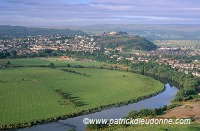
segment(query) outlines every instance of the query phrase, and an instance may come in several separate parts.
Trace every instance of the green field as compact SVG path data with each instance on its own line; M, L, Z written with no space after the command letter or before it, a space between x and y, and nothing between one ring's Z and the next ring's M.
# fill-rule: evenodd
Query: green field
M106 63L100 62L87 62L75 61L65 60L61 60L58 58L28 58L30 59L26 58L23 58L19 59L10 59L4 60L4 64L6 64L8 60L9 62L10 60L10 64L13 65L20 66L18 65L23 66L33 66L48 65L51 63L54 63L56 67L57 66L67 66L67 64L70 64L72 66L76 65L89 66L102 66Z
M200 41L198 40L157 40L153 41L156 45L161 46L176 47L184 47L182 46L187 47L193 47L200 46Z
M76 74L69 72L63 71L59 68L53 68L27 67L21 67L19 68L14 68L0 69L0 103L0 125L5 125L36 121L37 120L51 118L68 114L80 112L80 111L90 109L104 105L108 105L114 103L126 101L160 91L164 88L164 85L160 82L149 77L144 76L127 72L107 70L100 69L82 68L67 68L71 70L78 72L80 74ZM63 97L62 93L70 94L70 97ZM74 104L75 102L82 103L78 105Z
M126 127L124 126L113 126L106 128L103 130L101 131L199 131L200 129L200 124L196 123L191 123L193 124L181 125L183 124L165 125L135 125ZM92 130L92 131L96 131L94 130L96 129Z

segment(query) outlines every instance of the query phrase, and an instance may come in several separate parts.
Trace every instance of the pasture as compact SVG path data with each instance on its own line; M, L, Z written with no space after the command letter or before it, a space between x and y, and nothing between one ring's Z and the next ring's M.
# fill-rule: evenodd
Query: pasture
M62 71L61 68L54 68L28 67L20 67L18 68L9 68L0 70L0 125L5 125L29 122L70 114L80 112L84 110L92 109L100 106L107 105L115 103L127 101L131 99L135 99L142 96L146 96L163 90L164 86L162 83L149 77L144 76L128 72L109 70L86 68L66 68L73 71L70 72ZM14 62L20 62L18 59Z
M56 67L57 66L67 66L67 64L70 64L72 66L77 65L88 66L92 67L93 66L102 66L106 64L107 63L99 62L94 62L96 61L88 62L76 61L66 60L62 60L58 58L54 57L56 58L28 58L14 59L10 59L4 60L4 63L5 65L8 60L10 63L10 65L21 66L35 66L46 65L46 66L50 64L50 63L54 63Z
M196 40L156 40L154 41L153 41L156 45L161 46L176 47L195 47L200 46L200 41Z

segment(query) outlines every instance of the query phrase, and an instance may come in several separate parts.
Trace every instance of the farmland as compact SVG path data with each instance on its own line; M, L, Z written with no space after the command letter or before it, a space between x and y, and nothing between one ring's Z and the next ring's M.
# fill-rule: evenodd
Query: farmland
M67 64L69 64L73 66L75 65L90 66L102 66L106 63L100 62L94 62L96 61L88 62L77 61L63 60L59 60L61 59L54 57L56 58L32 58L28 59L24 58L18 59L10 59L4 60L4 62L9 61L10 61L11 65L22 66L35 66L46 65L46 66L50 64L50 63L54 63L56 67L57 66L67 66Z
M200 41L198 40L155 40L154 43L159 46L163 46L176 47L195 47L200 45Z
M57 68L28 67L20 67L18 68L9 68L0 70L0 103L0 125L8 125L21 123L32 122L39 120L43 120L60 116L67 115L80 112L84 110L92 109L107 105L112 105L116 103L125 102L146 96L150 94L154 94L164 89L163 83L148 77L128 72L98 69L88 68L67 68L67 70L61 70L61 67ZM20 60L14 60L10 63L17 63L21 64Z

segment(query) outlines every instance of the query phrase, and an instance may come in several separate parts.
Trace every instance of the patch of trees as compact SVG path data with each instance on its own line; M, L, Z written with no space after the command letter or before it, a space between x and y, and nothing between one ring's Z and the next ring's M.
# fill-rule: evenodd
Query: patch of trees
M9 52L5 51L1 52L0 53L0 59L3 59L11 56L11 54Z
M151 117L155 117L155 116L164 114L165 111L176 107L181 106L181 104L172 104L168 106L165 105L165 106L159 108L151 109L144 108L139 111L135 110L133 110L130 112L128 114L125 118L141 118L150 116Z
M96 124L87 124L87 129L90 130L95 130L93 129L98 130L102 130L110 125L108 124L98 124L94 123Z
M91 76L86 74L87 73L82 73L71 70L67 69L61 69L62 71L71 73L85 76Z
M156 63L151 62L147 63L143 62L139 62L141 63L133 64L131 66L132 72L138 73L144 75L152 77L156 79L165 83L169 83L176 86L180 89L176 95L174 100L177 101L181 101L187 99L188 96L192 95L197 93L196 90L199 84L200 84L200 80L192 75L192 74L187 75L183 72L180 72L175 69L173 69L169 66L165 65L159 65Z
M54 68L55 66L55 64L54 63L50 63L48 66L51 68Z

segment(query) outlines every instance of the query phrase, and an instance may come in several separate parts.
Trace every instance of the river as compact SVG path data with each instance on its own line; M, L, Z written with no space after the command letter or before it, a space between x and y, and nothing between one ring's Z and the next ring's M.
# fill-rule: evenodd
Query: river
M83 120L84 118L97 119L113 119L122 118L128 114L131 110L139 110L143 108L157 108L161 107L165 105L169 105L171 100L173 99L178 90L176 87L171 86L168 84L166 84L166 90L163 92L159 94L148 99L144 100L131 104L119 107L102 110L102 111L86 115L76 117L67 119L65 120L60 120L56 122L51 122L37 125L30 127L20 129L16 129L16 130L21 131L65 131L69 129L74 129L77 131L82 131L86 129L86 125L83 124Z

